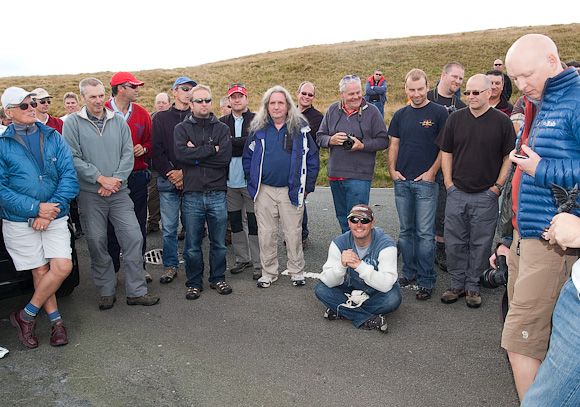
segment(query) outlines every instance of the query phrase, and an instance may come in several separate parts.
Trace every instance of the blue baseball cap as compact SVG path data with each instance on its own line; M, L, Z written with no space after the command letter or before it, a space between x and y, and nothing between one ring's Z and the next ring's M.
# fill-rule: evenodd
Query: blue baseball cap
M197 82L196 82L190 78L183 76L185 77L180 77L175 81L173 85L172 90L176 89L176 87L182 84L189 83L193 85L193 86L197 86Z

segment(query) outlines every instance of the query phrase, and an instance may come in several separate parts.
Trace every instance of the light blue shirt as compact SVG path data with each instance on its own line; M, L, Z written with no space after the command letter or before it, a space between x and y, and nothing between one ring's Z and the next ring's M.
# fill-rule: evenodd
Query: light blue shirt
M227 187L232 188L243 188L247 187L247 183L245 179L242 162L242 157L232 157L229 167L229 175L227 183ZM232 112L232 116L234 119L235 137L237 138L241 137L242 133L242 125L244 120L243 117L238 118Z
M130 102L129 107L126 115L123 114L117 107L115 103L115 98L112 98L111 101L111 106L115 112L121 116L127 121L131 115L133 106L132 102L131 104Z

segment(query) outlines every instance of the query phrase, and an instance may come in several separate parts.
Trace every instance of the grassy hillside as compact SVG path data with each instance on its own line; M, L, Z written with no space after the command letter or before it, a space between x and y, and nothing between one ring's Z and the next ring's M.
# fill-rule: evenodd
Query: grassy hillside
M248 90L249 108L257 111L263 92L272 86L279 84L287 88L294 94L299 84L304 80L311 80L317 87L317 94L314 104L323 113L330 104L338 99L338 83L345 74L357 74L364 81L377 68L382 69L389 86L387 93L388 101L385 107L385 121L388 125L393 113L405 104L404 77L411 68L422 68L433 85L438 81L443 65L450 61L458 61L466 67L466 77L492 69L494 58L504 59L506 51L517 38L528 33L541 33L550 36L558 46L562 61L580 60L580 24L498 29L437 36L414 37L399 39L382 39L326 45L319 45L255 55L191 67L132 72L147 84L141 89L139 103L152 112L155 95L161 91L169 91L175 79L180 76L188 76L212 88L214 100L214 112L219 113L219 99L226 94L229 84L239 82L244 83ZM98 77L107 85L114 72L99 72L79 75L36 76L0 78L0 91L9 86L19 86L29 90L41 86L53 95L62 95L69 90L78 93L78 81L90 76ZM386 169L386 153L378 153L374 187L391 185ZM55 116L64 115L64 108L60 97L56 97L50 111ZM321 168L319 183L323 185L327 183L325 169ZM514 85L513 102L519 97L520 93ZM326 162L326 154L322 154L322 163Z

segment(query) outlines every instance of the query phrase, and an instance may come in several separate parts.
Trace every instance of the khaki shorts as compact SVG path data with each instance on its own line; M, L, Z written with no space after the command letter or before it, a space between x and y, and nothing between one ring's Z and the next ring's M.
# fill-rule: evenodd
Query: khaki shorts
M546 355L551 331L551 320L553 311L561 289L570 275L573 264L578 258L578 249L563 250L557 245L551 245L546 241L539 239L523 239L519 241L520 255L517 255L519 233L514 230L514 238L509 257L509 273L507 290L509 302L509 310L504 324L501 345L506 350L540 360L544 359Z
M37 268L46 264L53 258L59 258L72 259L71 238L67 223L68 215L51 222L46 231L36 231L25 222L14 222L3 219L2 230L6 248L12 259L15 266L16 270L21 271Z

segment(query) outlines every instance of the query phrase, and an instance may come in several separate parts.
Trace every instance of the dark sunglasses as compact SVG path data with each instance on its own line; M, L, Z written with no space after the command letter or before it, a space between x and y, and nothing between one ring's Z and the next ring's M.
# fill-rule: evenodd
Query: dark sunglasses
M191 90L192 89L194 89L187 86L182 86L178 88L185 92L187 92Z
M202 102L209 103L212 101L212 98L198 98L191 101L194 103L196 103L201 104Z
M468 96L472 94L475 96L479 96L482 93L486 91L487 89L480 91L465 91L462 93L466 96Z
M49 105L51 104L51 100L49 99L42 99L38 101L41 104L49 104Z
M22 110L25 111L29 109L29 106L33 107L31 108L36 108L37 106L37 102L33 101L29 103L23 103L19 105L9 107L9 109L15 108L18 107Z
M494 66L501 66L504 64L496 64L498 63L494 64Z
M352 223L355 224L359 223L359 221L363 224L368 224L372 221L371 220L367 218L351 217L347 219Z
M135 89L139 86L138 85L128 84L123 84L122 86L125 88L130 87L128 88Z
M229 86L228 90L238 87L246 89L244 88L246 87L242 84L240 83L236 83Z
M229 109L231 109L231 106L229 105L225 106Z
M314 94L302 91L301 94L301 95L310 97L314 97L315 96Z

